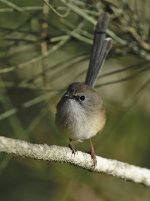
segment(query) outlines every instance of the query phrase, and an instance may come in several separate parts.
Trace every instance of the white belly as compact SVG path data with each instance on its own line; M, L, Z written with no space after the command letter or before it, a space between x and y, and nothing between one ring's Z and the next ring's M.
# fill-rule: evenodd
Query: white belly
M95 127L93 130L93 123L87 122L85 124L84 120L81 124L80 122L80 126L76 125L72 127L74 129L69 129L67 133L67 136L71 139L80 141L81 139L81 141L87 139L88 139L94 136L99 131L95 131Z

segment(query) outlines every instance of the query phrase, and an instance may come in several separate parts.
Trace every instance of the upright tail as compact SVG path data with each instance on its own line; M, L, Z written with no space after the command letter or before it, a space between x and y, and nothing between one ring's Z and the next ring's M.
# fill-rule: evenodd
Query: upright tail
M85 84L90 85L88 86L94 87L96 80L97 77L104 62L106 57L110 50L112 46L112 39L110 38L106 38L106 30L108 25L109 17L107 13L105 13L101 15L96 26L94 37L93 45L91 55L88 69L85 81Z

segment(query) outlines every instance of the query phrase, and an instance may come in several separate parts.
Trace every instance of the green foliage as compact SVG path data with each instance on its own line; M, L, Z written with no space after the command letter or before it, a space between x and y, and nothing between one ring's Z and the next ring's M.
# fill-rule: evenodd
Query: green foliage
M108 36L113 38L113 47L104 66L102 74L98 80L97 85L97 90L104 99L107 112L107 124L103 131L94 138L95 149L97 154L106 157L115 159L150 168L149 156L150 150L149 145L150 137L149 133L150 127L149 120L150 112L149 99L150 101L149 78L150 43L149 5L149 1L139 1L135 0L129 1L110 1L86 0L82 1L76 0L63 0L49 1L49 11L43 12L46 5L41 1L0 0L0 105L0 131L2 135L25 140L37 143L56 144L66 146L68 142L56 129L54 120L55 112L55 107L60 96L70 82L84 80L89 60L94 28L93 28L100 14L104 11L110 12L110 23L108 31ZM91 200L95 201L100 200L121 201L145 201L149 200L150 192L146 187L124 181L105 175L100 175L82 170L67 164L52 164L45 162L15 158L1 153L0 158L0 200L10 201L28 200L35 201L57 200L62 201ZM88 151L88 143L85 142L76 144L77 148L83 151Z

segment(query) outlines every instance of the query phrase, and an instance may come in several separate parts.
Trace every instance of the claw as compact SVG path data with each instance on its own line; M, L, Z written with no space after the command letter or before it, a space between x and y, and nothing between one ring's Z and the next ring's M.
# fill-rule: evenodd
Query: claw
M74 157L75 155L77 151L77 150L73 145L71 142L73 140L69 139L70 141L69 145L68 145L72 152L73 155L74 153Z

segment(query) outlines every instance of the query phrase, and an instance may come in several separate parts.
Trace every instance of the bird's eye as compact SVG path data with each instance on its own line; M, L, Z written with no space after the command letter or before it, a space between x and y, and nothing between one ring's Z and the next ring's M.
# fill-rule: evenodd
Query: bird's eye
M85 100L85 96L80 96L80 100L83 101Z

